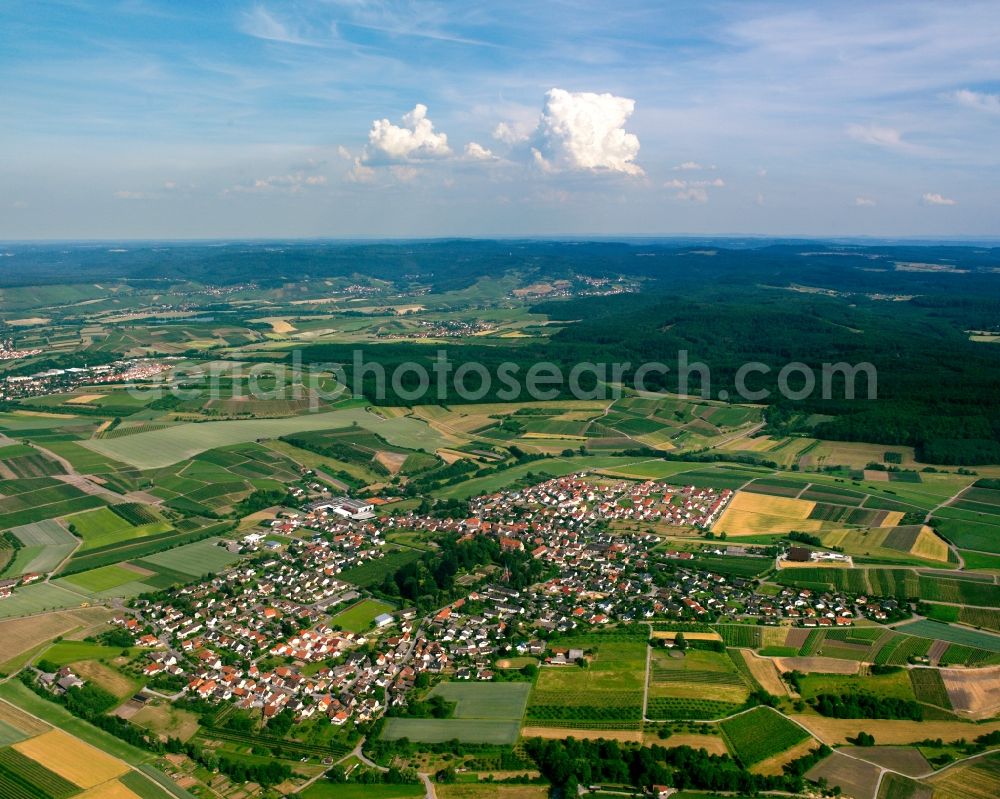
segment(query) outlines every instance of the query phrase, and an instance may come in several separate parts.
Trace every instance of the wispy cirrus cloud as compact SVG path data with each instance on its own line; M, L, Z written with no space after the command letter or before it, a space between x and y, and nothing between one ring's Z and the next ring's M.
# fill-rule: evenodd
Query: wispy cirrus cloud
M957 201L952 198L946 197L939 193L933 192L929 192L922 195L922 204L930 206L953 206L957 205Z
M953 99L959 104L968 108L993 114L1000 114L1000 95L983 92L979 92L967 89L961 89L956 91L952 95Z
M244 33L255 38L276 42L314 47L321 46L320 42L300 31L296 25L288 21L281 19L263 5L256 5L241 15L238 28Z

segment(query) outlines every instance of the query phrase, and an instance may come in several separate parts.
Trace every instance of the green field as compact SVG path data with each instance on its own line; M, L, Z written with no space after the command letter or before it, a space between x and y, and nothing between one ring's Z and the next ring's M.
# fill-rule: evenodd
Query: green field
M118 657L122 652L121 648L111 647L100 644L81 641L68 641L64 640L54 644L46 650L42 656L43 659L61 666L85 660L105 660Z
M939 622L927 620L922 620L898 626L898 631L912 635L941 640L994 652L1000 653L1000 636L963 627L950 625Z
M9 574L38 573L47 573L60 564L77 546L78 542L64 527L54 520L50 519L19 527L14 528L10 531L25 545L18 551L14 564L9 569Z
M748 767L772 757L809 738L809 734L803 729L772 709L760 707L719 723L731 750L744 766Z
M448 440L424 423L408 417L385 419L362 408L351 408L332 412L308 414L292 418L227 421L185 424L119 438L89 440L81 443L92 450L141 469L161 468L189 458L210 449L296 433L349 426L354 423L380 435L392 444L411 449L433 450L449 444Z
M7 799L32 799L39 797L50 799L66 799L79 791L77 786L15 750L9 748L0 750L0 795Z
M218 572L239 559L239 555L231 553L226 549L218 545L221 539L214 537L143 557L145 562L163 566L174 571L189 575L193 578L209 573Z
M521 720L531 687L528 682L502 683L478 682L446 682L438 685L431 693L456 703L454 717L444 719L388 718L382 736L388 739L406 738L425 743L435 743L455 739L470 743L509 744L517 740Z
M490 682L453 682L441 682L431 691L431 696L441 696L448 701L456 703L454 719L485 719L520 720L523 715L531 689L531 684L527 682L494 683Z
M901 668L884 675L862 675L808 674L800 678L801 692L802 698L807 700L821 694L840 694L871 693L881 697L914 700L913 688L907 670Z
M142 576L136 572L116 565L109 565L92 570L81 572L62 578L61 583L69 583L73 586L94 593L103 592L133 582L141 582Z
M10 618L39 613L44 611L76 607L87 601L89 598L66 589L53 583L37 583L16 589L13 595L0 602L0 619Z
M594 653L587 669L572 666L542 667L529 701L527 718L543 726L558 722L573 722L574 726L585 727L596 725L600 727L612 722L628 726L641 721L646 659L646 642L644 638L627 641L606 637L594 636L583 638L568 638L559 640L559 647L586 649Z
M386 576L393 573L403 566L420 558L422 552L412 549L405 549L391 550L386 547L384 557L369 561L358 566L344 570L338 577L342 580L364 588L379 585L383 582Z
M408 799L412 797L424 797L425 789L422 783L416 784L385 785L381 784L354 784L332 783L321 779L297 795L303 799Z
M332 624L338 625L344 629L353 632L362 632L370 628L375 618L384 613L392 612L394 608L389 604L372 599L365 599L335 615L331 620Z
M172 528L169 523L160 520L137 526L132 524L110 508L105 507L68 517L67 523L73 525L75 533L84 539L80 552L111 546L120 542L170 532Z

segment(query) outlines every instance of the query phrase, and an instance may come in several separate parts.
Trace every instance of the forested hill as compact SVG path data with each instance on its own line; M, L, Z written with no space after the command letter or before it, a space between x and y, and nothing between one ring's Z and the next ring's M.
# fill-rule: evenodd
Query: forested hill
M372 242L157 242L0 244L0 287L120 279L141 283L153 280L185 280L222 285L251 281L272 283L309 278L361 275L397 282L429 284L437 292L469 286L478 279L516 272L526 278L547 279L583 274L597 276L625 275L689 286L708 280L743 285L805 285L852 292L957 292L974 295L991 290L996 297L1000 276L1000 247L898 245L894 246L838 245L821 242L764 242L753 240L701 240L665 239L609 242L579 241L453 240ZM917 264L901 271L897 264Z
M815 396L792 404L772 395L768 415L771 425L785 430L804 429L826 438L913 445L926 461L962 464L1000 462L1000 339L971 341L970 332L1000 332L1000 248L983 246L853 245L814 241L667 240L614 242L443 240L402 242L282 242L0 245L0 302L5 288L53 283L95 284L114 279L142 291L179 283L220 286L254 282L264 287L321 278L380 280L395 297L457 292L491 278L492 292L487 300L466 299L466 312L481 300L501 305L533 304L531 309L563 323L552 338L457 341L449 346L453 360L475 360L487 364L514 358L520 361L555 360L567 368L580 361L676 364L679 350L712 367L711 397L724 390L732 396L735 371L748 360L771 366L770 374L754 377L752 388L774 390L777 370L793 360L819 369L824 362L871 363L878 369L878 399L845 401L843 387L835 382L832 400ZM629 293L530 301L511 292L512 287L569 280L579 287L590 276L625 280ZM387 363L431 356L423 344L378 342L376 358ZM306 359L341 361L348 343L301 346ZM662 387L677 389L676 370L662 378Z

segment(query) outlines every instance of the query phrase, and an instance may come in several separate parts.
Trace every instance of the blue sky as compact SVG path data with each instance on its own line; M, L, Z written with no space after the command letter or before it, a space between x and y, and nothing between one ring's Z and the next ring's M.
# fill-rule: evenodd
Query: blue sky
M8 0L0 5L0 239L353 236L711 234L943 236L1000 236L1000 2L929 2L584 2L328 0L254 2L170 0Z

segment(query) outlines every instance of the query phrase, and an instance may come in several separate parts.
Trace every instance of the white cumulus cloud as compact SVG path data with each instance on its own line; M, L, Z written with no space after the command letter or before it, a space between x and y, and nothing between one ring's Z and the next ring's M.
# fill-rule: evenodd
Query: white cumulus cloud
M954 199L946 197L939 193L933 193L929 192L922 195L922 200L925 205L944 206L952 206L957 205L957 201Z
M992 113L1000 113L1000 95L974 91L966 89L957 90L953 95L955 101L964 106L977 110Z
M862 207L871 207L877 204L875 200L869 197L863 196L857 196L854 201L855 206Z
M715 165L704 165L698 162L692 161L686 161L673 167L672 166L672 171L690 171L713 170L717 168Z
M369 145L366 151L365 161L376 160L402 161L414 159L440 158L452 155L445 132L435 132L433 123L427 116L428 106L418 103L412 111L403 116L401 125L396 125L385 119L375 120L369 133Z
M497 140L508 145L513 145L525 142L530 138L532 130L530 126L527 127L521 124L517 123L500 122L495 128L492 135Z
M538 144L534 149L535 159L545 171L570 170L618 172L634 176L644 175L643 170L635 161L640 145L638 137L623 128L635 109L635 100L606 93L574 92L553 88L546 95L546 101L536 134Z
M474 141L468 143L465 148L465 156L468 160L481 161L486 161L497 160L497 156L489 149Z

